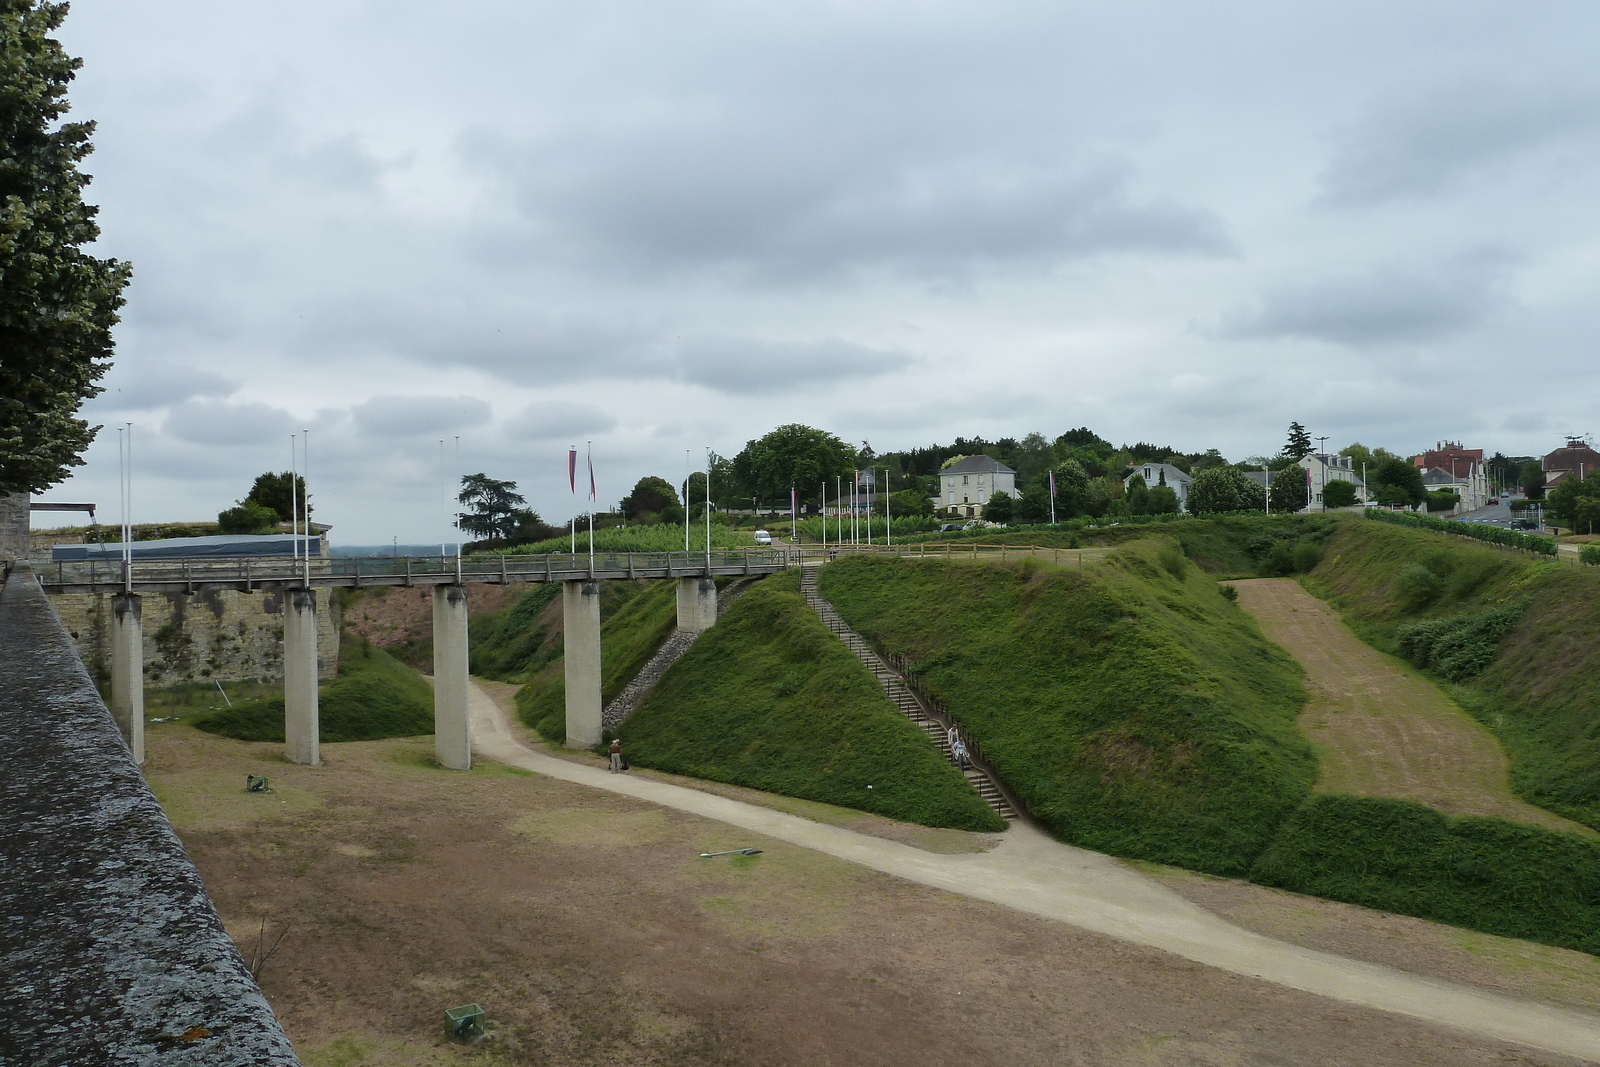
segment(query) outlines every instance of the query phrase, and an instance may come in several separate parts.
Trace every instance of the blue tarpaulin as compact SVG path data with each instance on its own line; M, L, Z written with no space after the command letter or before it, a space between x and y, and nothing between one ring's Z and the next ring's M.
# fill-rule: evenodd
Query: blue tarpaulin
M296 540L300 542L302 552L314 557L322 554L322 539L314 535L269 534L265 535L221 535L185 538L173 538L134 542L129 546L133 560L200 558L282 556L288 557L294 554ZM63 562L122 558L124 546L121 542L93 544L60 545L52 547L52 561Z

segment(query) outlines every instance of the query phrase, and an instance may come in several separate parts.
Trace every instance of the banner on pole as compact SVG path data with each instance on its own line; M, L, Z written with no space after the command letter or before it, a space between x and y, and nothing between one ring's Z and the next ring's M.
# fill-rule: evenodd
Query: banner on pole
M569 451L569 485L572 493L575 495L576 489L576 459L577 455L576 448L572 447Z

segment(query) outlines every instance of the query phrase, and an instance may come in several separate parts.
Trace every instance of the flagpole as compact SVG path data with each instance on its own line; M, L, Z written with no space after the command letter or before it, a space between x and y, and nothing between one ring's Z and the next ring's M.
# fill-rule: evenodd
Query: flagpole
M891 505L888 493L890 474L890 469L886 464L885 469L885 491L884 495L885 509L885 544L892 547Z
M575 478L576 448L575 443L569 448L569 488L575 505L576 500L575 491ZM570 554L575 557L576 553L575 533L576 519L576 513L574 508L570 522Z
M685 448L685 472L683 502L685 549L686 557L690 550L690 523L691 519L689 493L691 458L690 457L690 449Z
M586 443L586 458L591 486L590 492L589 521L589 570L592 577L594 566L594 509L597 497L592 460L592 440Z
M1048 472L1051 497L1051 505L1050 510L1052 527L1056 524L1056 484L1053 469Z
M826 490L825 479L820 485L819 498L822 523L822 544L825 555L827 543L827 525Z
M706 450L705 485L705 528L706 550L706 563L708 577L711 564L711 529L710 516L711 510L710 493L711 461L711 449L707 445Z

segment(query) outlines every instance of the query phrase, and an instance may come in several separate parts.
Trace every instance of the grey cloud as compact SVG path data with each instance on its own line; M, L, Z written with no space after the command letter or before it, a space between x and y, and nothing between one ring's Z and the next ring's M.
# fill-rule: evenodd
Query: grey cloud
M462 148L470 160L497 172L514 191L523 228L495 233L484 245L498 257L513 255L512 243L578 264L650 274L689 267L732 272L768 282L884 270L919 277L963 277L986 270L1040 267L1113 252L1215 256L1233 249L1222 220L1202 208L1139 195L1135 173L1125 164L1042 163L1000 155L927 152L924 159L883 158L860 145L828 144L841 135L808 131L818 139L799 139L762 126L753 129L734 123L712 131L637 137L621 143L573 138L535 145L469 139Z
M427 435L483 425L490 421L491 409L488 403L475 397L463 396L376 396L350 410L360 434L378 437L407 437Z
M904 353L875 349L835 338L814 342L778 342L728 337L691 338L681 345L679 353L683 381L734 395L768 394L818 388L834 382L874 377L911 366L914 360Z
M1501 164L1557 142L1591 138L1600 126L1600 99L1591 88L1582 92L1508 83L1482 78L1459 78L1438 85L1392 91L1371 102L1363 115L1336 135L1334 154L1321 177L1322 199L1331 204L1356 204L1437 193Z
M1506 256L1480 252L1428 267L1389 266L1317 276L1264 287L1257 310L1233 314L1224 323L1220 334L1236 338L1297 337L1359 347L1393 343L1429 341L1459 333L1482 323L1510 301L1506 289Z
M102 383L105 392L91 402L95 408L122 411L149 410L196 398L225 398L237 391L241 382L211 372L162 360L125 356L115 361Z
M162 429L175 438L193 444L226 446L245 445L276 445L281 442L286 453L288 437L294 428L289 412L261 403L231 403L201 400L188 400L170 409Z
M522 440L568 439L575 440L604 433L616 427L618 421L616 417L591 405L577 402L552 401L531 404L516 417L508 421L507 432L512 438Z

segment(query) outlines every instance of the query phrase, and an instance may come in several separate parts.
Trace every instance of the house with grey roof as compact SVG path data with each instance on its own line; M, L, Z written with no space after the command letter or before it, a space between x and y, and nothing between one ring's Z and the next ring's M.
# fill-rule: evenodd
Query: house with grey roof
M997 492L1003 492L1012 497L1016 496L1015 471L992 457L980 454L964 457L939 472L940 494L934 501L935 507L965 518L981 518L985 503Z
M1151 462L1136 465L1124 481L1125 489L1130 485L1133 477L1138 476L1142 478L1146 486L1152 488L1163 484L1173 489L1178 498L1180 510L1187 510L1187 500L1189 488L1193 480L1191 476L1172 464Z

